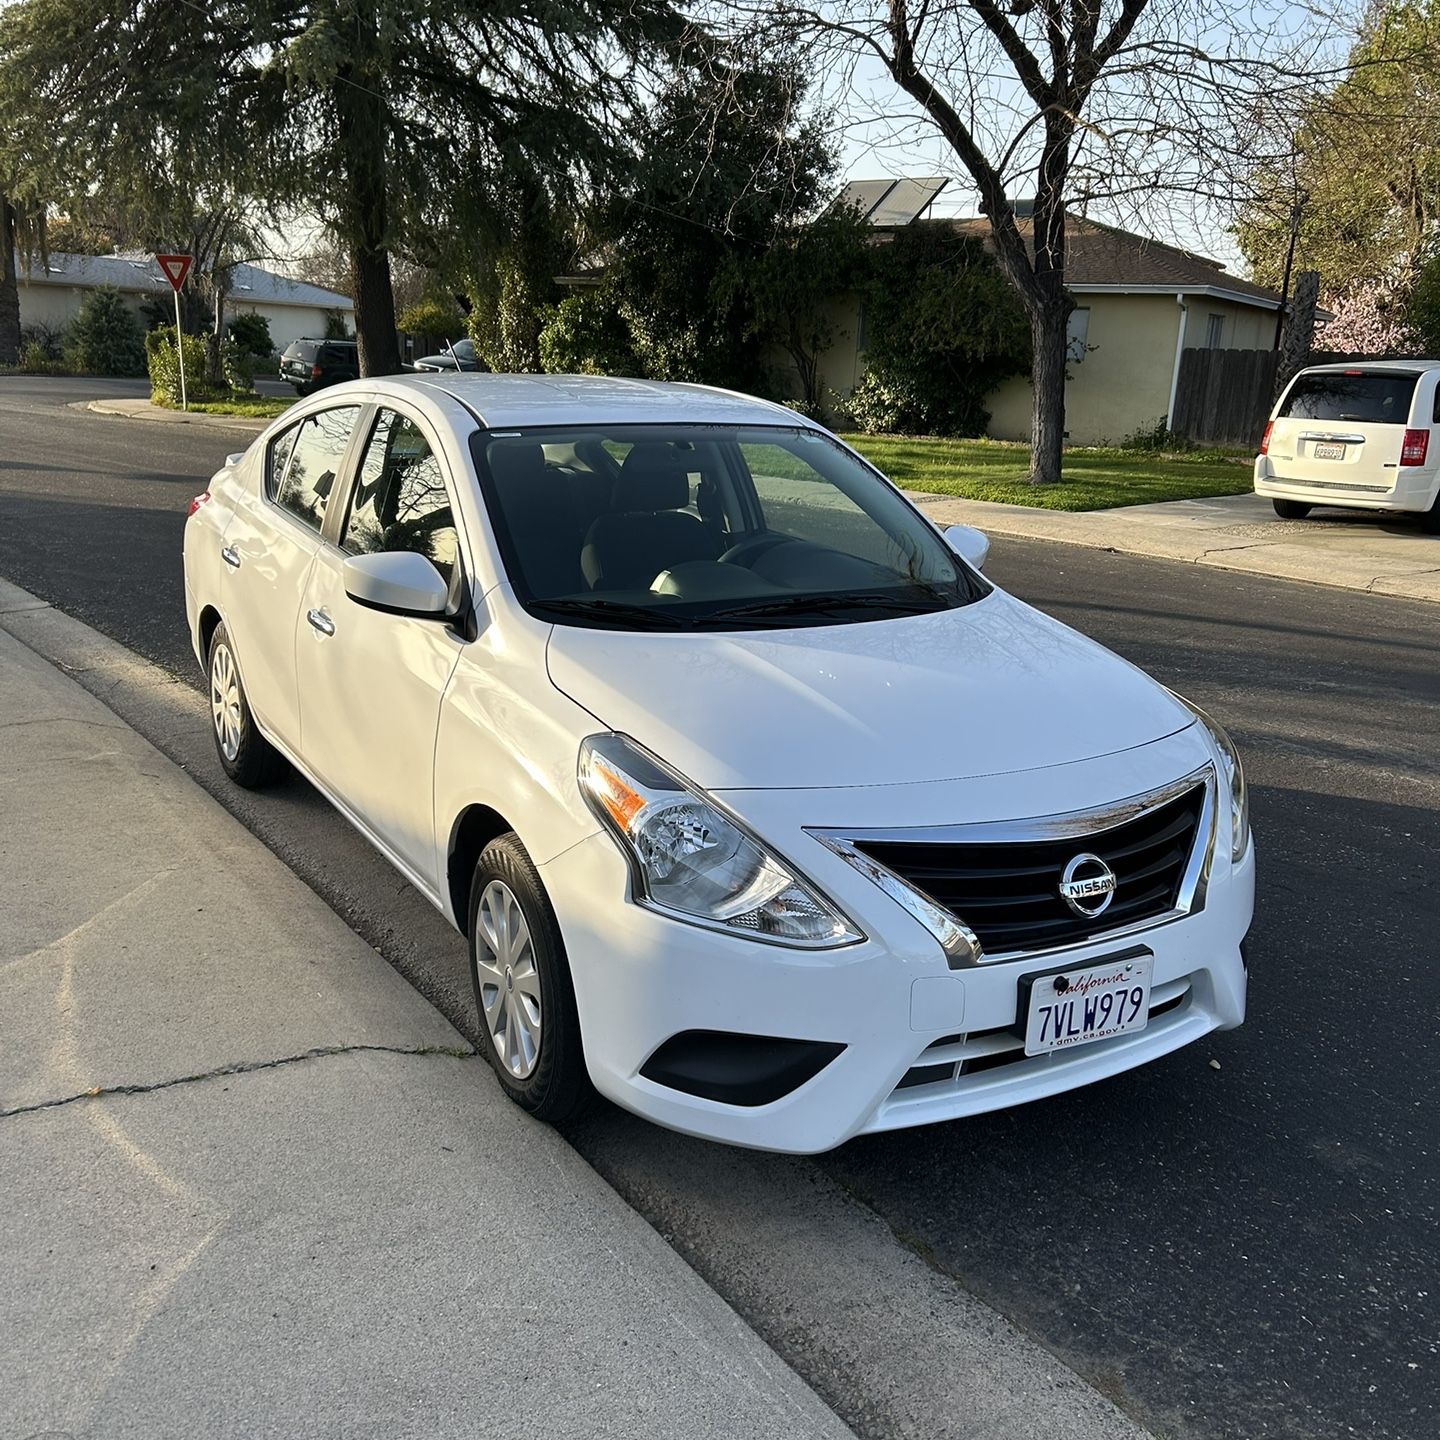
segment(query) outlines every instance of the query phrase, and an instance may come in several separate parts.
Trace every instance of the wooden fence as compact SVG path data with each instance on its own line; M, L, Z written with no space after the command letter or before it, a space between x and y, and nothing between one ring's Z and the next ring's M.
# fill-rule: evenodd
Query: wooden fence
M1273 404L1277 357L1273 350L1196 349L1183 351L1170 429L1202 444L1245 447L1258 444Z

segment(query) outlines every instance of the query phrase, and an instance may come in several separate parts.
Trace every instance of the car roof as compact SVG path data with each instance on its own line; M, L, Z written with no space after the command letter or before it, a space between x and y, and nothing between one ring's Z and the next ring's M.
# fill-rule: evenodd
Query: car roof
M1376 360L1359 359L1351 361L1306 367L1299 373L1343 373L1353 371L1386 371L1412 374L1440 368L1440 360L1424 359L1398 360Z
M744 394L701 385L608 377L569 375L522 375L483 373L444 373L385 377L368 383L410 390L441 391L463 404L487 428L585 424L668 423L801 425L811 429L810 422L785 407Z

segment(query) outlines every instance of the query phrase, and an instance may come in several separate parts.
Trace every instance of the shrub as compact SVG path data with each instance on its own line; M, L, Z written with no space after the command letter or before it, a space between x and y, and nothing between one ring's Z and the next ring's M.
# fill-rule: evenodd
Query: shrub
M153 330L146 335L144 343L153 401L158 404L177 405L181 404L180 369L173 325ZM184 335L182 339L187 396L190 400L218 399L222 393L206 383L205 344L203 337Z
M452 301L435 297L429 297L405 308L397 317L397 328L406 334L428 338L447 339L459 336L464 330L464 320L457 305Z
M19 357L18 369L25 373L36 374L62 375L71 373L70 368L63 359L53 356L43 344L33 339L23 341Z
M112 287L98 287L87 296L69 330L65 358L74 369L83 373L120 376L140 375L146 372L143 336L139 321L116 289Z
M242 354L266 360L275 354L275 349L267 318L252 312L243 312L234 316L228 323L229 338Z
M634 351L630 329L615 303L602 287L574 293L548 309L539 338L539 351L542 368L549 373L632 375L643 373Z
M348 322L344 314L339 311L329 311L325 313L323 338L329 340L345 340L353 338Z
M1162 416L1149 426L1143 426L1122 440L1121 448L1153 452L1165 452L1188 451L1196 448L1195 441L1190 437L1168 429L1168 417Z
M1031 355L1029 326L1018 298L980 242L938 223L918 222L897 233L891 243L874 254L872 275L865 297L867 374L849 404L862 427L916 434L975 436L983 434L989 415L983 400L1005 379L1028 372Z
M64 328L55 328L43 322L33 322L22 326L21 333L22 348L33 348L34 353L52 362L60 362L63 356L66 338Z

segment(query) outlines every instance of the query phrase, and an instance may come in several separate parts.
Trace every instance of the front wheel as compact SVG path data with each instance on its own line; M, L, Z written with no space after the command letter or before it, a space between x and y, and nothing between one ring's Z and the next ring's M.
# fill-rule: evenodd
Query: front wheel
M1276 498L1272 501L1275 514L1281 519L1290 520L1303 520L1311 513L1312 505L1308 503Z
M472 883L469 916L471 971L483 1048L507 1096L537 1118L556 1124L572 1115L590 1095L572 982L559 926L537 870L516 835L509 833L489 843L478 860Z
M209 694L212 713L212 730L221 767L234 783L248 789L262 788L282 777L287 769L285 761L258 729L246 697L232 643L225 626L222 622L215 630L210 643L208 660Z

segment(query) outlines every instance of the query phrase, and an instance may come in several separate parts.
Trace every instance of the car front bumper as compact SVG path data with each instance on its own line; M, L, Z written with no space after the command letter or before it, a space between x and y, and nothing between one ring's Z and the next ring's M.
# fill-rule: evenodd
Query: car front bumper
M953 970L931 932L860 873L802 831L813 826L944 823L943 817L1010 818L1080 810L1159 787L1209 757L1195 727L1156 745L1076 766L922 787L868 787L815 792L732 792L724 797L845 910L869 938L830 952L797 950L683 924L629 901L626 862L609 834L596 833L540 868L567 943L590 1077L607 1098L669 1128L742 1146L793 1152L823 1152L858 1134L953 1119L1056 1094L1139 1065L1245 1018L1247 972L1239 949L1251 921L1254 891L1253 846L1232 866L1223 796L1204 906L1193 914L1131 934L1099 938L1056 951ZM1022 976L1092 964L1140 945L1154 956L1150 1020L1143 1030L1028 1059L1016 1031ZM675 1036L698 1031L822 1042L844 1048L811 1078L769 1104L728 1104L661 1084L640 1073L660 1046ZM917 1065L941 1080L900 1085Z

